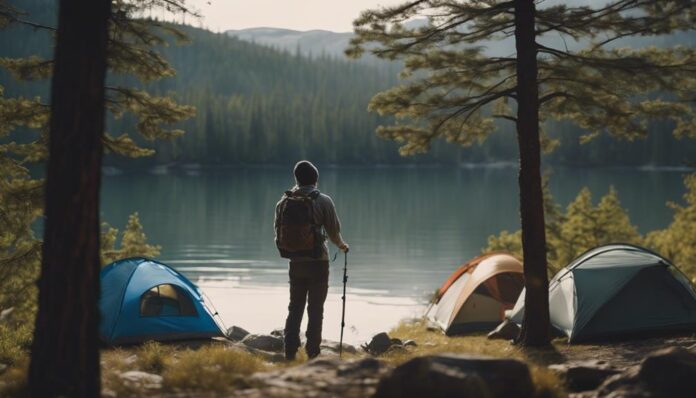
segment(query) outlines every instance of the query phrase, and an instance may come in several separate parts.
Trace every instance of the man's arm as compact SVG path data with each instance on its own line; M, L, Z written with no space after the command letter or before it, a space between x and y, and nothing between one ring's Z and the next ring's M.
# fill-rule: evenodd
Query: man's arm
M334 244L342 250L346 251L348 245L344 241L339 230L341 229L340 221L336 212L334 203L329 196L325 196L324 207L324 220L323 224L329 238Z
M282 199L276 205L275 211L274 224L274 228L275 238L277 242L278 236L279 218L280 206Z

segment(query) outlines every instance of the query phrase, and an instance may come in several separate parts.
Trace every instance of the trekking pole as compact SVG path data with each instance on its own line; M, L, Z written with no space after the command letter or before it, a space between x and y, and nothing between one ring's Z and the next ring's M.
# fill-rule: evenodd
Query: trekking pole
M343 343L343 334L345 323L345 317L346 295L346 286L348 278L347 273L347 251L344 254L344 267L343 284L342 307L342 312L341 327L339 347L339 358L342 358Z

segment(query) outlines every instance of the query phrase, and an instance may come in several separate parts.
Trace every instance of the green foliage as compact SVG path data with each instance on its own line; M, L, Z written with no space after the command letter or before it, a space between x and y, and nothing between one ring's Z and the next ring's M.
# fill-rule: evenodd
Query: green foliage
M619 242L624 243L643 244L643 238L631 222L627 212L621 206L616 190L612 187L607 194L600 199L596 206L592 203L592 195L589 189L583 188L574 200L567 207L565 212L561 211L550 194L546 186L544 197L545 201L547 253L549 264L549 273L552 275L586 250L600 245ZM503 231L497 236L489 236L488 245L482 252L507 251L522 259L521 231L512 232Z
M696 49L689 47L661 48L609 48L609 44L624 37L664 35L693 28L694 2L614 0L601 7L556 5L538 8L536 16L538 51L540 120L569 120L585 131L581 141L587 141L604 132L629 140L646 137L649 120L670 120L675 137L694 137L696 116L691 102L696 84ZM354 23L356 36L346 54L357 57L368 51L380 58L404 60L403 83L373 97L369 110L397 117L397 124L379 128L378 133L387 138L402 142L401 153L407 155L428 151L433 140L440 138L467 146L485 139L496 127L494 119L516 121L511 102L517 99L516 55L495 56L485 51L487 45L509 39L514 31L514 1L494 0L477 0L464 3L433 0L425 0L365 11ZM574 42L590 41L585 49L569 50L565 37ZM412 28L405 22L416 17L427 18L427 24ZM565 45L561 47L549 44L551 35L560 37ZM555 144L546 138L548 148Z
M41 242L34 235L32 227L43 212L43 180L33 176L27 166L47 159L47 129L50 116L48 107L40 97L6 97L4 88L0 85L0 225L0 309L14 307L16 314L24 314L29 319L35 308L35 281L40 266ZM182 33L154 21L137 19L138 13L149 7L182 7L182 1L147 0L129 1L115 0L109 45L109 63L113 73L121 74L128 73L146 82L174 74L173 70L153 48L166 42L162 35L182 39ZM139 133L147 140L166 139L182 134L179 129L168 129L161 126L184 120L193 115L193 108L177 104L172 98L165 96L153 96L144 91L123 86L109 86L111 96L107 99L108 107L119 118L127 112L135 116ZM16 7L5 0L0 2L0 26L18 31L25 40L54 30L43 21L33 22L33 12L42 17L42 7L55 5L40 1L24 2ZM157 255L160 247L147 245L137 214L131 217L124 233L120 249L115 249L115 232L110 230L105 233L106 255ZM10 73L13 78L22 81L44 80L50 77L53 61L37 56L0 58L0 66ZM139 147L129 135L109 136L104 137L106 150L130 157L150 155L153 151ZM32 12L22 12L21 7L33 7Z
M147 243L147 238L145 234L137 212L130 215L126 226L122 234L120 247L116 248L117 244L118 230L109 226L107 223L103 223L103 229L101 243L101 251L102 265L106 265L119 259L133 257L141 257L154 258L160 254L161 246L157 245L151 245Z
M11 320L0 323L0 363L10 366L20 364L29 351L31 343L33 331L32 325L14 322Z
M109 80L109 97L119 98L117 87L129 87L131 91L147 91L151 97L175 97L183 103L194 105L198 112L196 117L167 126L166 131L181 129L187 131L186 135L170 140L149 141L137 132L138 119L121 104L112 106L126 112L119 118L110 117L104 142L108 152L136 156L157 155L137 162L137 166L173 162L244 164L285 164L304 157L327 163L401 163L405 162L442 163L509 161L517 155L516 141L511 139L512 125L505 119L495 120L496 131L489 135L479 148L466 148L437 141L429 153L405 160L398 155L396 143L380 139L372 132L380 125L388 126L394 119L365 111L373 94L396 85L400 64L393 62L365 64L335 59L321 55L311 58L268 48L189 26L174 26L151 21L140 21L160 25L153 30L162 41L152 38L153 48L177 74L157 80L138 79L113 72ZM572 164L639 164L680 165L696 151L696 142L674 139L674 123L667 121L649 124L647 140L619 141L605 134L582 146L577 137L588 133L571 121L545 123L547 149L559 145L547 158L550 162ZM0 57L12 59L38 54L45 59L50 58L50 36L14 29L0 35ZM48 89L45 82L15 84L7 73L0 72L0 81L7 74L7 92L27 98L44 97ZM30 15L55 12L55 2L48 0L24 0L20 6L31 11ZM514 52L503 42L485 42L496 54ZM663 45L690 44L695 36L665 38ZM485 108L495 113L508 112L515 104L499 102ZM129 159L110 157L105 161L115 166L127 168L135 164ZM183 33L190 38L191 45L178 46L179 38L171 35L167 27ZM456 141L470 137L452 137Z
M673 221L667 228L648 233L645 240L645 244L669 259L688 275L692 282L696 284L696 231L696 173L683 178L686 186L687 190L683 197L685 205L670 202L668 204L674 211Z
M666 204L674 210L673 221L667 228L650 232L643 237L631 222L627 211L621 207L617 191L613 188L594 205L589 188L583 188L563 212L555 202L545 186L546 231L548 258L551 275L568 264L586 250L601 245L611 243L630 243L642 245L655 251L669 259L696 284L696 265L693 260L696 256L696 174L684 176L684 183L687 191L684 195L684 205L671 202ZM510 232L504 230L498 235L489 236L487 246L482 252L506 251L522 258L521 231Z

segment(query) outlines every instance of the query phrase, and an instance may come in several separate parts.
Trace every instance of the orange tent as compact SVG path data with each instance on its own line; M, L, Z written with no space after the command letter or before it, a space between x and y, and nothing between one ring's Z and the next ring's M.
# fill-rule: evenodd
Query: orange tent
M449 277L438 291L431 307L426 311L426 316L440 326L447 335L452 335L492 329L504 319L504 311L512 308L523 288L523 272L522 263L510 254L502 253L495 253L477 257L462 265Z

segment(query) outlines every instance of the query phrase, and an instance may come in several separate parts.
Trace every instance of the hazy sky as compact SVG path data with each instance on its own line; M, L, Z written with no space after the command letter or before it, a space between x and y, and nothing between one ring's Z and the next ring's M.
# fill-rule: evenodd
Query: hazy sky
M300 30L322 29L343 32L352 31L352 21L359 15L360 11L382 5L402 4L403 0L186 0L190 5L199 10L203 17L201 24L210 29L216 31L254 27L276 27ZM187 22L194 22L187 19Z

